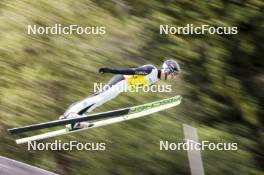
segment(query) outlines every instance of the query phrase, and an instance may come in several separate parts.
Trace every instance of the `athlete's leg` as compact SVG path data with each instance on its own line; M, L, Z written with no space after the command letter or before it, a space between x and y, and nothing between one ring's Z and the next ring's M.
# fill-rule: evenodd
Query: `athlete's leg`
M123 80L119 82L118 83L107 90L100 93L95 96L89 97L76 104L68 110L66 112L69 117L78 117L84 113L85 111L90 112L97 107L101 106L103 104L119 95L123 90L124 86L127 84L125 80ZM80 122L65 126L70 130L75 129L84 128L89 126L90 124L87 122ZM77 112L77 115L73 115L76 114Z
M100 106L110 100L114 98L122 92L127 88L127 82L122 78L121 80L121 77L114 77L114 78L110 80L109 85L107 89L97 94L88 97L83 100L73 104L70 107L64 114L65 118L72 118L77 117L81 115L86 112L90 112L97 107ZM71 127L73 128L75 126L83 127L86 125L85 122L81 122L67 127ZM117 81L118 79L122 81Z
M126 88L127 88L126 82L124 79L123 75L116 75L109 81L108 85L104 87L101 91L80 101L73 104L68 108L64 114L64 116L67 116L73 113L80 115L84 114L86 112L90 112L97 107L110 100L114 98Z

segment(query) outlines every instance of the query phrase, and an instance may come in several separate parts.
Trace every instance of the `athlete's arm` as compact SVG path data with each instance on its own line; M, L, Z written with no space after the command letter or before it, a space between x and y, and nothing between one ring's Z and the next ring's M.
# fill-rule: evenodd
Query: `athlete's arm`
M152 71L153 67L154 66L148 65L147 65L137 68L119 69L121 68L100 68L99 71L101 73L110 73L114 74L131 75L146 75L150 73Z

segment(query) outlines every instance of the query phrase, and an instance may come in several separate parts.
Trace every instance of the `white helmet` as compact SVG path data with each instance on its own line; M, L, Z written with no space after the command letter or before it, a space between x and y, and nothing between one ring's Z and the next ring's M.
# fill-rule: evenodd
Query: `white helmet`
M177 75L180 71L180 67L178 63L174 60L167 60L163 63L162 67L165 73L167 74L174 73L172 74Z

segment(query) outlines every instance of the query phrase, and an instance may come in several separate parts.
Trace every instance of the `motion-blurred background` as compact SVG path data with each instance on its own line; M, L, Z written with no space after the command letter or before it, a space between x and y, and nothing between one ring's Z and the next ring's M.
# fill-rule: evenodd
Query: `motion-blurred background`
M202 156L206 174L233 175L257 175L264 174L263 164L264 160L263 154L264 144L263 120L264 78L263 70L264 30L264 2L260 0L216 0L198 1L176 0L58 0L1 0L0 5L0 106L0 141L0 155L12 158L58 173L68 175L74 174L133 175L137 174L146 175L157 174L161 175L190 174L186 151L159 151L159 141L183 142L181 123L186 123L198 129L200 140L208 140L214 142L238 142L239 151L203 151ZM173 93L126 93L97 109L94 112L111 110L158 100L179 94L184 97L181 106L143 118L56 138L65 141L76 140L82 142L106 142L107 147L106 151L27 151L27 145L15 145L14 138L7 134L7 128L15 127L57 119L70 104L92 94L94 82L107 82L112 75L100 75L97 69L101 67L137 67L144 64L153 64L159 67L168 56L179 61L183 71L175 82L159 82L173 85ZM183 26L189 23L200 25L207 24L213 26L238 26L239 35L159 35L159 24ZM43 26L52 26L56 24L68 25L75 24L82 26L106 26L107 35L27 35L27 24Z

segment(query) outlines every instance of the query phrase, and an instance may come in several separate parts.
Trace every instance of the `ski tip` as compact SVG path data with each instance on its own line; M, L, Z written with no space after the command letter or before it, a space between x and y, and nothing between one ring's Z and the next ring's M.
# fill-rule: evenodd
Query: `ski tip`
M179 96L179 100L182 100L183 98L180 94Z
M7 129L8 134L15 134L15 133L13 129Z

